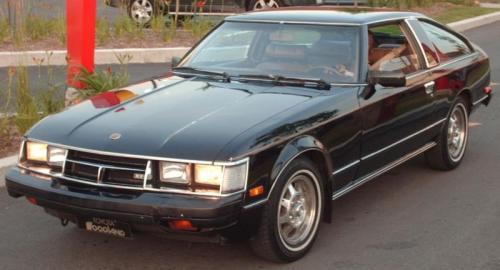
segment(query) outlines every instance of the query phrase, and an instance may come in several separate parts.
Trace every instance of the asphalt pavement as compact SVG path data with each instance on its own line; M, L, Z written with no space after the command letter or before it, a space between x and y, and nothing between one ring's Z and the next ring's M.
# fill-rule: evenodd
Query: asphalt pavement
M500 270L500 178L497 169L500 162L500 124L500 105L497 99L493 99L489 107L478 110L472 117L469 147L460 167L450 172L439 172L428 169L421 156L387 173L335 202L333 209L334 217L332 224L322 224L318 239L309 254L298 262L283 265L264 262L252 254L246 244L241 243L224 246L168 240L140 234L133 240L125 240L84 232L72 226L62 227L58 220L45 214L41 208L31 205L24 199L15 199L8 197L4 188L0 188L0 269L335 269L432 270L436 269L469 270ZM494 80L500 80L500 22L469 31L465 34L481 46L490 55ZM500 91L498 84L494 91Z

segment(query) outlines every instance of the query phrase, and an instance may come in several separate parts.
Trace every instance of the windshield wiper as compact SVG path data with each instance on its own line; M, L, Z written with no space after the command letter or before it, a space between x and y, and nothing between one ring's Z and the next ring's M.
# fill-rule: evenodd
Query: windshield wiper
M270 75L256 74L258 75L252 74L248 74L246 75L239 75L234 77L239 81L245 82L246 81L266 81L271 82L275 84L282 85L293 85L305 87L310 87L315 88L321 90L331 90L331 84L321 79L311 78L289 77L278 75L268 74Z
M208 78L219 77L224 81L222 82L230 82L230 76L225 72L221 72L202 69L186 66L182 66L180 67L175 67L172 69L175 75L176 74L185 75L189 75Z

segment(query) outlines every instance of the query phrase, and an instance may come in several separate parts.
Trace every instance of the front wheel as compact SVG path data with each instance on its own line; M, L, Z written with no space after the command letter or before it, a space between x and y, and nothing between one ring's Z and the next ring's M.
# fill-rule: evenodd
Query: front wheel
M265 207L256 237L251 240L251 246L256 254L268 260L289 262L294 261L304 256L312 246L318 231L318 226L322 216L324 199L323 187L320 174L312 162L307 159L297 159L290 164L276 181L276 185L272 193L269 201Z
M468 117L469 115L467 103L462 97L459 97L453 106L444 128L441 132L438 138L438 144L430 150L426 152L425 156L429 166L432 168L442 170L450 170L456 168L461 162L465 153L468 139L469 127Z

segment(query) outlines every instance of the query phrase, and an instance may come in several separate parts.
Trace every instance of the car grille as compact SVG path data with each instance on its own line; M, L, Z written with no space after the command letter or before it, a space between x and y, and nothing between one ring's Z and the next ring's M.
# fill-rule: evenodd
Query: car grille
M136 187L144 187L145 178L149 179L150 175L146 175L149 160L135 158L121 157L69 150L63 172L63 176L91 183L112 185Z

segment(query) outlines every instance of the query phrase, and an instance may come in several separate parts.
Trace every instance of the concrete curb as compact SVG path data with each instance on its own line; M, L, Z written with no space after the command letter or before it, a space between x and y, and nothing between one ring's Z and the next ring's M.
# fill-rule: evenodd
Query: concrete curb
M135 48L113 49L98 49L95 53L95 64L120 64L120 58L130 57L130 61L126 61L131 64L154 63L165 63L170 62L172 57L177 56L183 56L191 47L175 47L173 48ZM67 61L66 56L66 50L56 50L52 51L18 51L0 52L0 67L25 66L36 66L40 65L44 66L48 64L53 65L66 65Z
M4 174L6 173L6 169L11 166L15 165L18 159L18 158L17 154L12 156L0 159L0 187L6 186L5 185Z
M500 21L500 12L494 12L496 13L492 13L467 19L461 21L455 22L449 24L447 25L456 31L461 32L475 28L492 23L499 21Z
M175 47L173 48L135 48L113 49L97 49L95 55L95 64L120 64L119 58L128 56L132 58L129 63L137 64L148 63L164 63L169 62L173 56L181 57L191 48L187 47ZM50 54L50 65L66 65L66 50L55 50L53 51L30 51L0 52L0 67L7 67L23 65L26 66L38 66L41 58L46 60L41 65L46 65ZM461 32L495 22L500 20L500 12L496 12L489 14L480 16L448 24L448 26L457 31Z
M13 155L8 157L2 158L0 160L0 169L2 169L6 167L12 166L12 165L16 164L17 160L18 160L18 156L17 155Z

